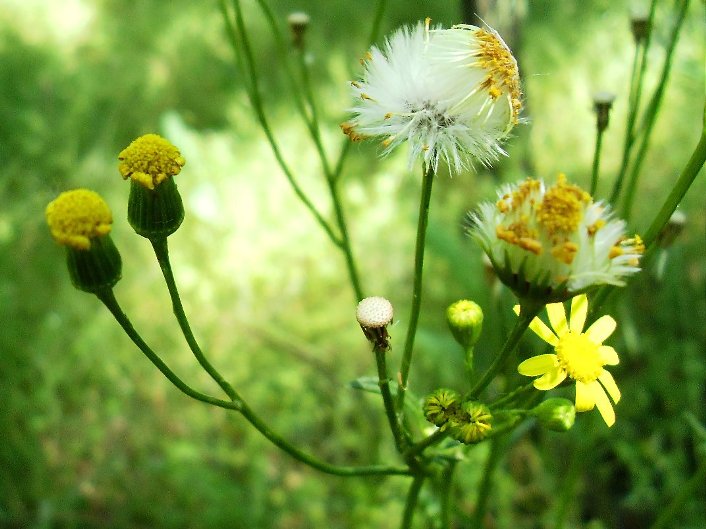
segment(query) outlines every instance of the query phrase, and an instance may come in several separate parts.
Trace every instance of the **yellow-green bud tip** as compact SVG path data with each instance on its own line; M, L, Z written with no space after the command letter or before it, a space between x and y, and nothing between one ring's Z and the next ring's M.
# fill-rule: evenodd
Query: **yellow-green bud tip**
M469 300L461 300L454 303L447 308L446 314L449 327L458 343L465 348L471 347L477 343L482 330L483 316L483 312L480 306L474 302Z
M120 152L118 158L120 162L118 168L124 179L130 178L151 190L171 176L178 175L185 163L185 160L178 149L167 140L156 134L146 134L134 140L130 145Z
M477 401L467 401L463 405L459 413L450 421L451 429L451 434L453 438L465 444L475 444L485 439L492 429L492 414L487 406Z
M530 414L536 418L542 426L550 430L561 432L568 431L573 425L575 421L576 409L574 405L570 400L562 398L549 398L544 401L531 410Z
M77 189L61 193L56 199L49 203L45 211L46 219L53 237L59 244L79 250L88 250L91 246L91 239L106 235L111 231L112 219L112 213L105 201L96 192L86 189Z
M427 420L438 427L442 427L457 413L460 403L460 395L452 389L441 388L436 390L425 398L424 405L424 413Z

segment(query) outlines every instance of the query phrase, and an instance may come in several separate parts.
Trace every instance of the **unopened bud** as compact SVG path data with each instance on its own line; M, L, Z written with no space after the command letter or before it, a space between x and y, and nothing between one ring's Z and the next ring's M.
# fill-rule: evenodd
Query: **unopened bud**
M480 306L474 302L469 300L461 300L454 303L447 308L446 314L449 327L456 341L466 350L475 345L480 337L482 329L483 317L483 312Z
M303 12L293 12L288 15L287 19L292 35L292 43L295 48L299 49L303 48L304 42L304 36L310 22L310 18L308 14Z
M465 444L474 444L484 440L492 429L492 415L486 405L476 401L468 401L463 403L459 411L449 422L450 431L453 438Z
M366 298L360 301L357 307L356 316L358 322L366 337L373 345L377 350L386 351L390 348L389 341L390 337L387 331L387 326L393 321L393 308L390 302L385 298L376 296Z
M597 129L602 132L608 127L611 107L615 99L615 95L609 92L601 91L593 94L594 110L596 114L597 124Z
M66 247L68 270L73 284L76 288L87 292L96 293L102 290L112 288L121 277L121 257L110 236L112 224L112 214L107 204L97 193L86 189L78 189L62 193L46 207L46 219L53 237L60 244Z
M563 398L549 398L538 405L529 412L530 415L535 417L543 427L553 431L562 432L568 431L573 425L575 420L576 408L572 402Z
M423 408L426 419L433 424L439 427L444 427L451 418L457 413L460 403L460 397L458 393L450 389L443 388L439 388L431 394L426 397Z

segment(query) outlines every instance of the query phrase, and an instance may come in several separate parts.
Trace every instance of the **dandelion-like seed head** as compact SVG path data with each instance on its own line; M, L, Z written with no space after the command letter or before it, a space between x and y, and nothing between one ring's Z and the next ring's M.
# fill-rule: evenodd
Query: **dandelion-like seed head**
M590 195L577 186L569 183L564 175L560 174L555 184L547 187L543 181L529 178L522 182L502 187L497 202L482 204L470 217L470 234L478 242L493 264L499 278L521 298L536 298L545 302L565 300L598 284L622 285L624 277L639 271L639 259L645 248L638 236L625 238L625 222L612 217L608 206L594 202Z
M512 53L496 31L468 25L458 25L448 29L430 28L428 20L412 28L403 27L390 36L382 49L373 46L361 61L364 68L362 79L351 83L356 102L352 119L341 125L342 131L354 141L380 137L384 155L405 142L409 143L409 166L420 157L436 170L439 160L446 162L452 171L458 172L472 164L474 158L487 165L505 153L500 144L518 121L522 105L518 67Z
M616 327L616 321L611 317L606 315L598 319L584 332L583 328L586 320L588 303L586 295L580 295L573 298L568 321L562 303L553 303L546 306L551 329L538 318L534 318L530 325L531 330L554 348L554 353L542 354L525 360L518 367L519 374L537 377L533 385L540 390L550 390L568 378L576 382L576 410L580 412L590 410L597 406L608 427L615 423L615 414L610 399L617 403L622 396L611 374L605 369L605 365L617 365L619 361L618 355L612 347L603 345L603 341L611 335ZM519 305L514 309L519 315Z
M53 238L60 244L78 250L90 250L92 239L106 235L111 232L112 222L112 214L109 207L99 194L87 189L78 189L62 193L46 207L45 216Z
M393 307L389 300L383 297L377 296L362 299L359 303L356 310L356 318L366 338L378 349L384 351L389 350L389 335L387 331L387 326L393 321Z
M166 139L156 134L146 134L135 139L130 145L120 152L118 158L120 162L118 168L124 179L130 178L151 190L168 178L178 174L186 162L178 149Z

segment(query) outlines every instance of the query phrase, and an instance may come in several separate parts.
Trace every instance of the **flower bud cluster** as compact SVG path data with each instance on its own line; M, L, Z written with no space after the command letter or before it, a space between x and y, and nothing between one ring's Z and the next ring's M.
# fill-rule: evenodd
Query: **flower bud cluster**
M464 401L458 393L449 389L441 388L426 397L424 404L424 413L427 420L442 430L448 430L451 437L465 444L475 444L485 439L491 430L493 417L486 405L478 401L470 400Z

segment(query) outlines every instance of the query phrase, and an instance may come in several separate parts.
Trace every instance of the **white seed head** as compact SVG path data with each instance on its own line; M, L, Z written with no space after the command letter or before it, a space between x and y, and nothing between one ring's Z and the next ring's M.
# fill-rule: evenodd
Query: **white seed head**
M310 21L310 17L307 13L303 12L291 12L287 17L287 21L290 26L299 28L304 27L308 25Z
M360 301L357 307L356 316L358 323L365 328L377 328L384 327L391 323L393 318L393 308L391 303L386 298L375 296L366 298Z

